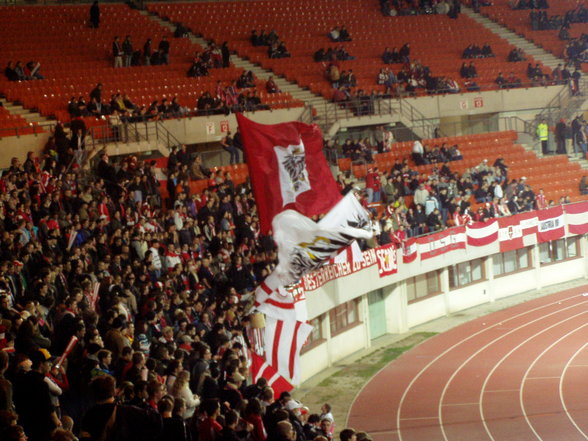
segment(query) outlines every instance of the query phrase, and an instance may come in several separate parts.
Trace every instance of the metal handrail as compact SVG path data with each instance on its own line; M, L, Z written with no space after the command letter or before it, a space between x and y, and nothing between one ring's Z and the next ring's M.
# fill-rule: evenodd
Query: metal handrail
M305 123L311 123L313 120L313 106L306 104L305 103L304 109L300 116L299 116L298 120Z
M4 128L0 128L0 141L6 137L10 137L14 136L18 137L31 134L36 136L40 134L49 132L55 124L55 122L47 122L43 123L32 123L28 125L24 126L19 126Z
M572 94L571 88L566 85L545 107L539 114L537 114L535 119L536 123L540 122L544 118L551 124L555 123L555 121L561 118L568 118L570 115L570 110L572 114L578 109L571 108L569 105L571 101L578 96ZM586 91L588 87L588 80L585 78L580 78L580 91Z
M166 128L162 122L163 121L157 120L159 121L155 121L155 126L157 139L163 142L165 146L169 149L174 146L178 146L182 144L173 134L173 133Z
M437 121L428 118L412 105L402 98L398 98L384 97L367 95L364 102L359 102L355 100L336 103L324 101L322 109L323 124L323 128L326 132L334 123L359 116L378 116L398 114L410 121L411 128L418 128L423 138L428 137L432 137L433 133L437 126ZM359 112L356 106L361 103L367 105L369 110L365 113Z

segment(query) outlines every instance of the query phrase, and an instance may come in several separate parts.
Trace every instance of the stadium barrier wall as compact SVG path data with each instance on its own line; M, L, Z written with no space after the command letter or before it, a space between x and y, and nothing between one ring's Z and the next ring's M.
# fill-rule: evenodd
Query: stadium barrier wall
M397 249L398 272L382 278L378 273L378 265L373 265L345 276L331 280L314 290L305 290L311 325L320 327L319 338L309 342L304 349L301 357L303 382L335 364L351 354L370 347L374 338L370 333L375 328L383 329L385 334L402 334L421 324L459 312L475 306L492 303L499 299L527 292L533 297L541 288L577 279L588 279L588 243L585 236L569 234L566 229L565 244L575 243L577 248L576 256L549 263L541 263L540 244L527 247L530 260L530 267L498 276L494 274L494 259L500 259L500 248L497 242L487 246L475 247L469 246L462 250L455 250L432 259L421 261L420 257L408 264L402 264L402 251ZM482 259L483 277L479 280L457 288L450 288L449 279L450 267ZM440 290L421 299L408 301L408 284L412 277L438 271ZM331 335L331 321L336 313L335 308L348 304L356 305L357 320ZM382 299L379 307L385 313L374 316L369 307L369 299L376 292ZM553 241L549 246L556 247Z

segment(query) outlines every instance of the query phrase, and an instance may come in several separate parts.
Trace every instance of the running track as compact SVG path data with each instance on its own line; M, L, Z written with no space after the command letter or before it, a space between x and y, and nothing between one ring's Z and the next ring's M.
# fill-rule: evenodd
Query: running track
M588 293L588 286L582 286L527 302L464 324L429 339L387 366L371 379L352 403L347 426L367 432L376 441L588 441Z

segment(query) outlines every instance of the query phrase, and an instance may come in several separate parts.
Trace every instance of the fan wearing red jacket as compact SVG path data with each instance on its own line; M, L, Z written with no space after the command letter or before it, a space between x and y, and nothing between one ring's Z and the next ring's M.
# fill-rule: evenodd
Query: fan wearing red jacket
M455 226L459 226L466 225L472 222L472 219L470 215L467 210L462 214L461 211L461 207L457 207L453 218L454 224Z
M366 189L369 203L377 202L381 202L381 185L380 176L378 172L378 167L368 169L368 173L366 176Z

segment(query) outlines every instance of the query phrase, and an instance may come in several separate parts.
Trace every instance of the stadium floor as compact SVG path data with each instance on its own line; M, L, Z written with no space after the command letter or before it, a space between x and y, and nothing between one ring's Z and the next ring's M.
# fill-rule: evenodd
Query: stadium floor
M349 413L348 426L368 432L375 441L413 440L418 441L496 440L543 440L547 441L588 439L588 405L584 402L588 383L588 295L585 280L574 287L488 314L453 328L426 341L385 367L366 384L353 403Z

